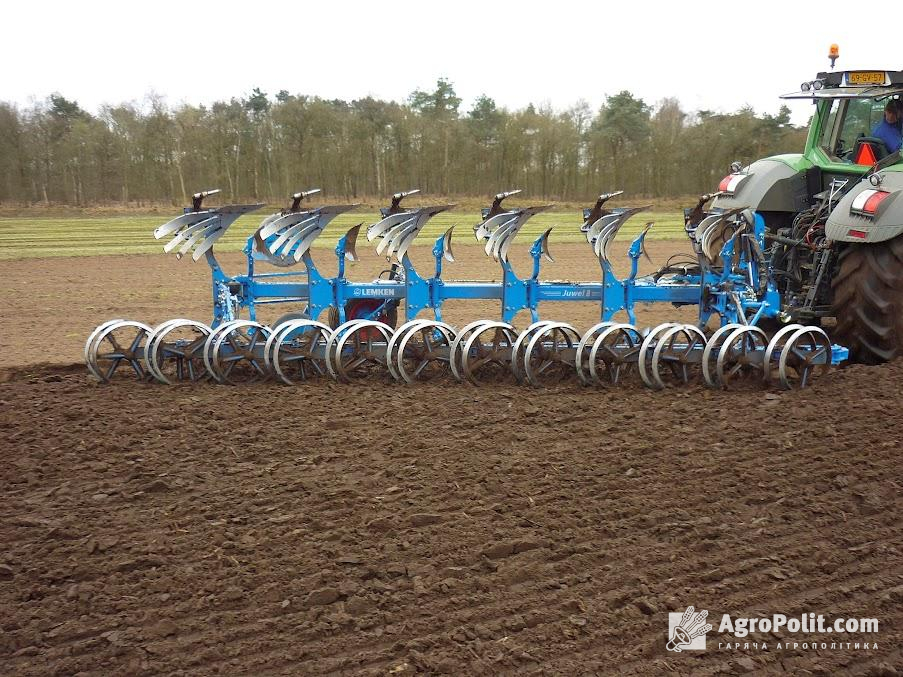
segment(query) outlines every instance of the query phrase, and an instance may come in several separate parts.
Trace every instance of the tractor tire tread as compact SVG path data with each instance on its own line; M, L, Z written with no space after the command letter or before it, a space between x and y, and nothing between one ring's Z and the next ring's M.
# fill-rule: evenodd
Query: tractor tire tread
M851 361L873 364L882 363L903 355L903 235L886 242L848 246L840 252L837 273L832 281L834 313L837 323L833 332L835 339L850 348Z

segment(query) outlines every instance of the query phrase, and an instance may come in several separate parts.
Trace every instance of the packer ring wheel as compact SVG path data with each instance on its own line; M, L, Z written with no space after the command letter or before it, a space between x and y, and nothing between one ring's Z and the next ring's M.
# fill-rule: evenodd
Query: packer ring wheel
M388 343L393 332L392 328L382 322L371 320L360 320L343 332L337 340L329 340L332 347L331 362L338 380L346 382L367 374L373 366L386 366L386 358L385 347Z
M718 352L721 346L727 338L733 331L747 325L742 325L738 323L730 323L718 328L709 338L703 351L702 362L702 372L705 383L712 387L718 387L719 384L716 373Z
M436 321L424 321L408 331L398 344L397 357L397 372L402 380L410 384L418 380L428 380L430 373L445 372L444 365L448 363L448 352L456 334L450 325Z
M528 382L535 387L543 385L541 377L549 378L560 381L562 377L573 373L576 366L565 359L580 342L580 334L572 325L560 322L554 322L546 325L535 331L523 356L523 372Z
M145 355L148 369L157 380L166 384L171 384L175 381L198 381L209 376L203 361L203 351L206 340L212 332L209 326L199 322L185 319L175 319L164 323L155 328L149 339Z
M462 367L462 373L465 379L475 385L480 384L480 379L489 374L489 380L496 380L504 374L510 372L511 351L517 338L516 330L509 324L504 322L486 321L473 330L467 340L461 355ZM487 342L482 341L481 337L488 332L492 332Z
M635 367L643 337L640 332L635 326L625 323L616 323L602 330L593 342L589 357L589 374L593 382L599 385L607 383L614 385L618 383L624 373L628 373ZM606 379L603 378L598 369L600 362L604 366Z
M268 364L277 378L287 385L293 385L311 378L327 376L328 371L326 366L327 358L327 347L332 331L327 325L313 320L297 319L279 325L279 329L268 338L265 354L269 356Z
M582 336L577 348L575 359L575 368L580 382L586 385L590 384L594 380L588 369L589 352L596 337L606 329L619 323L610 321L598 322L593 326Z
M687 386L698 372L700 365L693 355L703 351L706 344L705 334L695 325L685 324L673 327L664 332L657 341L653 353L650 368L652 379L652 387L656 389L664 389L666 385L662 367L667 365L678 383Z
M239 320L222 326L220 330L210 336L205 345L205 356L209 354L208 368L218 382L227 384L250 383L268 379L269 374L264 361L263 350L267 339L271 332L269 328L259 323L247 320Z
M463 352L469 338L477 328L486 323L492 321L483 319L471 322L466 325L458 331L450 347L449 364L452 374L457 381L461 381L465 380L463 372Z
M397 366L398 358L398 351L401 339L410 331L415 331L417 327L431 321L424 318L416 318L405 323L396 329L387 344L386 351L387 355L386 359L387 367L394 380L399 381L403 380Z
M538 321L532 323L522 332L518 336L512 349L511 360L511 369L518 383L522 383L525 377L525 374L521 367L523 362L527 346L530 340L536 332L549 325L555 324L555 322L549 321Z
M832 345L827 335L820 327L802 327L794 332L784 345L778 362L779 366L779 378L782 385L785 389L801 389L806 387L814 375L823 375L830 368Z
M119 368L123 366L129 367L141 381L150 375L144 364L144 344L152 329L148 325L138 322L126 320L119 320L106 323L93 335L93 342L89 343L87 364L89 371L103 382L108 382Z
M719 349L716 365L716 374L717 384L724 389L728 388L731 380L738 376L752 375L764 383L765 377L764 353L768 343L767 335L759 328L754 326L741 326L730 333Z

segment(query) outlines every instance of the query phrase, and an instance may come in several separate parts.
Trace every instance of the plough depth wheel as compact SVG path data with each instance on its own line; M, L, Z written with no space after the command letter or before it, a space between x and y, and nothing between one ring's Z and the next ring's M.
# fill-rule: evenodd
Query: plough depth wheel
M528 382L535 387L540 387L544 382L557 381L574 373L576 348L580 341L580 334L574 327L566 323L555 322L547 325L534 332L523 355L523 372Z
M327 362L327 348L332 332L327 325L313 320L305 319L297 319L281 323L275 331L268 338L264 348L264 360L267 368L283 382L289 385L312 378L323 377L328 373Z
M88 370L103 382L108 382L120 366L126 366L132 370L139 379L145 379L148 373L143 362L144 344L152 329L143 323L126 320L118 320L103 324L89 340L86 346Z
M434 321L424 321L408 330L398 342L397 355L397 375L407 383L413 383L417 380L424 380L438 372L444 372L449 359L450 348L455 336L455 330L445 323Z
M149 371L159 382L171 384L175 381L197 381L209 376L203 361L203 349L207 338L212 332L211 328L202 323L185 319L174 319L163 323L154 329L148 339L145 354L145 360Z

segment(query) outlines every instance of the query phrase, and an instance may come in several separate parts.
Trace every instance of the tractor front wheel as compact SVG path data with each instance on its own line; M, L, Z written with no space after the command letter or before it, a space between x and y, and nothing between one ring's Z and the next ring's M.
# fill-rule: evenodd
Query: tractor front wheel
M869 364L879 364L903 355L903 235L880 243L847 246L839 255L839 268L832 282L834 314L838 323L833 333L836 340L849 348L851 361Z

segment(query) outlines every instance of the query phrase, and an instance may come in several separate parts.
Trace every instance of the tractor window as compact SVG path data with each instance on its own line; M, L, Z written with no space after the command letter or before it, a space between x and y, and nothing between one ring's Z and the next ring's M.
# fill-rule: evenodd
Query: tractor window
M886 100L864 99L832 100L827 121L823 129L820 145L833 159L842 161L847 160L858 138L871 135L871 131L882 119Z
M837 123L838 112L841 102L837 100L831 100L824 103L829 107L823 118L826 122L823 124L821 138L819 144L822 149L828 154L833 156L833 150L835 147L835 140L838 130L836 129Z

